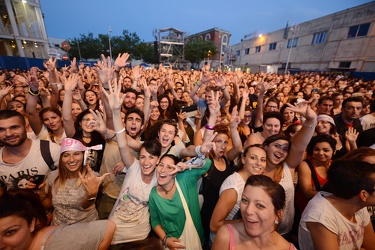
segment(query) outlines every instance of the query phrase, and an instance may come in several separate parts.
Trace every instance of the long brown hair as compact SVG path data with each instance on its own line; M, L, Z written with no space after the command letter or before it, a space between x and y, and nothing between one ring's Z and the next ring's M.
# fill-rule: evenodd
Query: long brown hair
M60 187L63 189L65 188L65 185L68 178L68 172L69 172L64 166L63 168L62 157L64 153L64 152L60 154L59 163L58 174L54 182L55 187L57 191L58 191ZM87 173L87 168L82 165L80 169L79 170L84 177ZM77 178L77 180L75 184L75 189L76 189L82 184L80 178ZM84 156L84 152L80 152L83 154Z

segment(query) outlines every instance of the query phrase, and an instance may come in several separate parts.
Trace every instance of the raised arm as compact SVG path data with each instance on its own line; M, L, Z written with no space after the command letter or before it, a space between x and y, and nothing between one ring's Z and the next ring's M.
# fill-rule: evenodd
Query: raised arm
M317 116L315 112L311 109L309 105L301 107L294 106L288 103L287 104L289 110L299 113L307 119L301 124L303 125L299 132L293 137L292 143L287 157L286 162L291 169L295 169L302 161L304 156L304 152L314 133L317 122Z
M67 137L72 138L76 132L74 125L74 121L72 115L72 104L73 92L77 86L78 76L77 74L71 74L67 79L64 75L62 78L65 88L65 95L63 104L62 109L63 122L65 130Z
M226 154L228 161L231 161L235 159L242 151L242 144L239 133L237 129L238 126L241 121L237 111L237 106L235 106L232 111L230 123L230 129L233 146Z
M245 86L245 87L242 94L242 98L241 105L239 111L239 116L242 121L244 118L245 112L246 102L249 98L249 91L247 86Z
M121 86L118 86L117 81L114 80L113 87L109 86L109 93L103 90L104 95L106 96L109 102L109 105L112 111L113 115L113 120L115 132L117 136L117 142L119 147L122 160L128 169L133 163L135 159L131 153L125 131L124 125L121 120L121 108L126 95L120 96Z
M59 97L58 92L58 88L57 83L59 82L59 78L58 73L56 67L56 58L53 58L51 55L50 58L47 62L43 63L43 64L47 71L46 71L43 73L47 79L48 79L51 86L51 90L52 90L50 102L51 107L56 108L57 108L58 104L58 99ZM75 58L74 58L72 63L75 62ZM72 69L74 69L73 66Z
M257 105L255 113L254 123L254 127L257 128L262 126L263 116L263 107L264 95L266 91L266 89L263 81L260 83L259 83L261 87L258 97L257 101Z
M30 125L36 136L38 136L42 128L42 122L36 109L38 101L38 97L40 93L39 90L36 73L36 68L31 68L30 71L28 78L29 82L29 94L26 105L26 112L29 119L29 121Z

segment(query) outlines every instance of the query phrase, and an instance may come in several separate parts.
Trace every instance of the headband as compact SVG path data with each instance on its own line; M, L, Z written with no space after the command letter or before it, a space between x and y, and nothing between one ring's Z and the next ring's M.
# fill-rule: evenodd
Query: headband
M84 153L84 160L83 165L87 164L86 163L88 152L90 150L100 150L104 147L101 144L89 147L84 146L80 141L70 138L66 138L62 140L61 145L60 154L67 151L83 151Z
M319 121L323 120L329 122L334 125L335 125L334 119L330 116L325 114L320 114L319 116L318 114L317 121Z

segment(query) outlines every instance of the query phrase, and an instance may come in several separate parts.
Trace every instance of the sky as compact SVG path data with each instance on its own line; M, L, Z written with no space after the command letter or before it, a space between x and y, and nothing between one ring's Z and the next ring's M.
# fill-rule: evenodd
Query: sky
M136 33L145 42L154 41L153 30L172 27L191 34L196 33L216 27L228 31L232 34L230 38L230 44L236 44L246 35L252 33L263 34L284 28L289 20L291 25L307 21L366 3L372 2L368 0L316 0L312 1L302 0L262 0L258 1L246 0L183 0L167 0L159 1L145 0L141 1L117 0L65 0L61 1L47 0L40 0L48 37L67 39L79 38L81 34L93 33L95 37L99 34L107 34L111 27L111 36L120 36L123 30Z

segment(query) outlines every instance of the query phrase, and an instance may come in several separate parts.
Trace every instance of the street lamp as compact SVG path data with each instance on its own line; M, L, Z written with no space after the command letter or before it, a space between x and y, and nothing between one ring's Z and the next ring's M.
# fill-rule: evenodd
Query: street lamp
M292 37L291 41L288 55L286 64L284 74L286 74L287 73L290 60L291 53L293 46L296 33L297 29L296 31L297 25L293 25L290 29L291 30L293 35L292 36Z
M112 31L110 24L108 30L109 48L111 62L112 60L112 56L111 41L111 35L110 35Z

